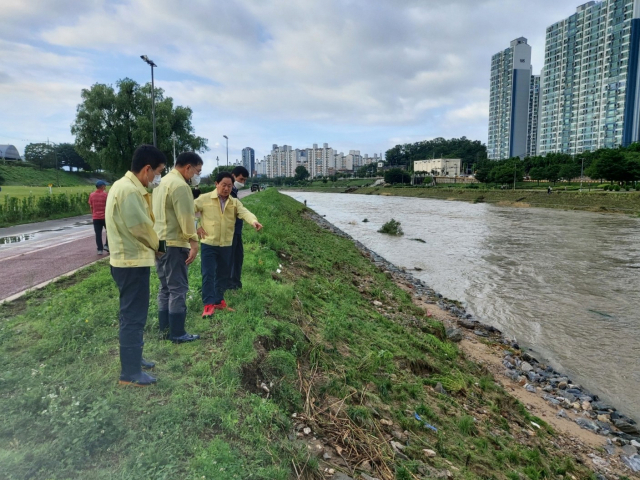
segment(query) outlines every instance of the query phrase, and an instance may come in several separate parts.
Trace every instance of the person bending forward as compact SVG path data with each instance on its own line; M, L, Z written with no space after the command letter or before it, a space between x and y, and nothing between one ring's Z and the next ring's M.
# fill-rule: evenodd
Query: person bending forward
M230 309L223 298L229 282L231 265L232 245L236 220L240 219L250 224L259 231L262 227L255 216L243 206L240 201L230 196L233 185L233 176L228 172L220 172L216 179L216 189L210 193L201 195L195 202L195 208L197 212L201 212L200 225L197 232L201 240L202 298L204 306L202 317L212 316L216 309L223 310Z

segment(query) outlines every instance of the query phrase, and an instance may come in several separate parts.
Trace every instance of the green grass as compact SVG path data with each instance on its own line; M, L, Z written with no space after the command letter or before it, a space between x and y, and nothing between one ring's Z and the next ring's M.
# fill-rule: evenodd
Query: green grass
M37 197L42 196L49 195L49 187L37 187L15 186L1 186L2 190L0 193L0 202L5 195L22 199L31 196ZM87 184L82 186L64 187L52 187L51 192L55 194L65 193L70 194L81 193L85 192L90 193L95 190L95 186Z
M312 417L313 434L330 445L342 447L345 458L375 458L373 475L381 479L416 478L425 447L439 453L427 463L435 469L457 467L456 479L508 478L508 471L532 475L554 470L574 471L577 478L588 478L587 470L555 447L548 438L517 439L502 426L506 422L514 433L528 425L521 404L484 380L489 374L481 367L464 360L454 343L447 342L443 327L411 303L412 299L355 249L351 242L327 232L308 219L306 208L273 189L246 198L244 203L266 227L261 233L245 230L244 289L226 295L235 312L216 313L214 319L201 319L200 280L198 260L190 269L188 331L203 335L200 341L179 346L156 339L157 311L153 300L145 333L145 358L156 360L157 386L142 389L118 387L118 296L106 263L95 264L62 283L53 284L15 303L0 306L0 460L3 478L92 479L290 479L303 470L302 478L322 478L318 461L308 455L306 445L296 440L293 413ZM392 429L380 423L381 417L394 422L394 429L409 431L410 440L405 459L396 456L384 437ZM449 395L436 394L431 385L436 378L451 389ZM437 433L415 420L413 411L438 429ZM381 313L371 302L378 298L391 308ZM152 275L152 300L158 288L155 271ZM260 384L269 385L269 398ZM469 453L469 442L474 442L475 450ZM469 416L477 417L470 428Z
M47 169L40 170L29 165L6 165L0 164L0 175L4 180L2 186L3 194L6 186L17 186L46 187L50 184L54 185L58 185L62 187L81 186L91 185L91 183L84 174L71 173L63 170Z

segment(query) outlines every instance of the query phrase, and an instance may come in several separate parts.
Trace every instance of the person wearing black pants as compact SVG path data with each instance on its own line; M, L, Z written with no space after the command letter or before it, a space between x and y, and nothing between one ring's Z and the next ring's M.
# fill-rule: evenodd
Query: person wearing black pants
M232 247L230 258L231 258L230 273L230 279L227 287L231 290L242 288L241 278L244 254L242 238L243 220L238 218L235 223ZM232 198L238 198L238 190L244 187L247 179L249 178L249 172L244 166L237 166L231 171L234 182L231 193Z
M161 174L166 164L166 156L158 149L150 145L141 145L134 153L130 170L120 179L113 184L107 199L105 211L105 218L111 241L110 263L111 273L119 292L119 338L121 371L119 383L125 385L146 386L156 383L156 379L142 370L142 368L152 368L156 365L143 359L143 331L148 317L150 285L150 268L161 255L159 240L153 228L154 220L152 213L151 196L147 188L159 183Z
M224 299L224 293L228 289L229 271L232 247L230 246L213 246L202 243L201 248L202 295L204 305L220 305ZM227 306L227 310L231 310Z
M105 211L108 195L106 191L106 182L100 180L96 182L96 190L90 194L88 201L91 209L97 249L98 254L102 255L104 250L109 251L108 244L108 239L105 235L105 240L104 245L102 239L102 230L106 228Z

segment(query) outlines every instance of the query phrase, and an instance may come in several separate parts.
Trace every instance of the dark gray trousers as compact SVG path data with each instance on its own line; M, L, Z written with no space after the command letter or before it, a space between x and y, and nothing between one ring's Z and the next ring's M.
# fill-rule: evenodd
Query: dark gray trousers
M189 253L189 249L181 247L167 247L167 252L155 262L160 283L160 286L157 299L159 311L167 311L171 314L186 313L187 309L186 304L186 298L188 291L188 267L185 263Z
M111 274L120 292L119 337L121 348L135 348L143 346L143 330L147 320L149 304L149 295L150 267L141 267L123 268L111 266Z

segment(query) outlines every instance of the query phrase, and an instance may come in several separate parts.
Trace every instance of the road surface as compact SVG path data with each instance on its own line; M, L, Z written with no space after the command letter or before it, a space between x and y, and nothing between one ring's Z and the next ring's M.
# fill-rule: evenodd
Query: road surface
M29 289L39 286L60 276L109 256L107 252L101 256L97 253L91 215L85 215L65 219L48 221L5 228L0 228L0 303ZM249 189L239 191L239 199L251 194Z

